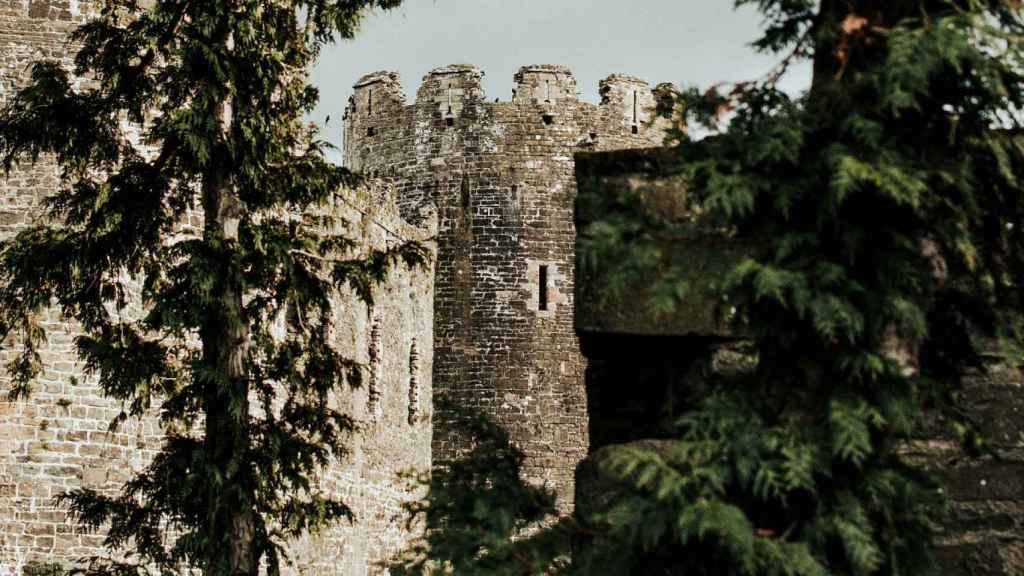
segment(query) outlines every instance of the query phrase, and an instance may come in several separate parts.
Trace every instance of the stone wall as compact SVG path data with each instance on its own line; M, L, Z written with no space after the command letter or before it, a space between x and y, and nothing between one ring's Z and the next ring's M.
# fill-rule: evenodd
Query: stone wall
M115 433L106 433L107 426L120 407L102 398L95 383L82 377L72 348L77 329L51 310L42 318L49 339L41 354L46 367L30 402L12 403L0 400L0 575L19 574L25 563L34 560L57 560L94 551L102 537L85 533L64 522L64 514L52 501L60 492L80 486L103 487L122 482L152 456L161 436L153 421L131 422ZM67 35L83 18L75 3L15 0L0 3L0 103L5 102L28 76L30 64L39 59L54 59L70 65L70 54L66 44ZM36 166L18 166L5 178L0 178L0 236L8 237L32 221L39 201L56 189L58 182L56 167L51 159L43 157ZM0 362L6 363L12 355L9 350L0 353Z
M686 183L678 173L681 162L677 151L666 148L633 150L586 152L575 155L578 191L576 222L581 229L616 212L628 211L627 217L668 219L688 228L685 242L647 238L635 241L629 246L617 245L608 252L604 246L592 246L584 241L579 245L577 329L583 332L678 336L687 334L727 336L729 332L716 299L716 284L730 268L746 257L750 248L713 230L711 234L694 226ZM655 293L652 289L662 277L662 271L673 266L686 272L686 292L672 310L663 310L655 316L650 305ZM642 263L631 269L627 278L622 272L630 261ZM656 258L662 268L650 266L650 258Z
M352 294L342 295L335 310L336 323L331 337L338 350L366 366L362 388L338 391L336 398L341 411L354 417L360 430L349 441L349 455L324 472L320 488L348 503L356 517L354 525L341 524L320 535L292 544L290 551L302 576L359 576L384 573L378 564L401 552L416 532L407 530L402 504L421 496L420 489L399 478L403 472L427 472L431 466L434 293L433 268L416 269L394 268L377 291L373 307L362 305ZM402 221L390 189L383 187L359 190L337 206L351 224L349 231L361 239L364 248L381 248L405 240L419 240L433 250L431 239L436 233L436 219L429 213L418 228Z
M1024 572L1024 366L1016 366L998 358L992 358L986 371L969 373L959 399L973 421L978 423L987 443L996 450L997 458L989 455L973 458L965 455L948 426L937 418L926 436L907 447L907 457L926 466L941 476L952 505L949 518L939 540L939 556L949 576L1021 576Z
M402 549L413 534L404 527L401 504L418 495L397 476L400 471L430 469L433 357L433 270L394 270L380 288L372 310L344 294L339 300L333 337L338 349L366 365L368 373L363 389L338 391L336 399L343 410L353 416L362 428L349 442L350 454L321 475L322 490L342 497L355 511L356 524L342 525L290 545L295 573L360 575L381 573L376 564ZM122 483L145 466L162 444L163 433L154 417L128 422L112 433L107 426L120 411L120 405L103 397L94 379L83 375L72 344L78 328L52 310L43 315L48 338L42 353L45 368L29 401L9 402L0 395L0 576L19 576L32 563L72 565L77 558L102 552L102 534L89 534L69 522L53 498L66 490L85 487L115 492ZM74 49L66 44L67 35L83 18L78 1L0 0L0 104L26 79L31 61L53 58L69 65ZM400 217L391 188L385 185L349 192L336 205L365 249L383 247L403 239L429 240L436 232L436 216L427 209L413 227ZM0 175L0 238L7 238L35 221L40 200L55 191L59 183L55 162L44 156L35 166L21 165L5 178ZM0 392L5 393L10 379L0 373ZM12 355L8 341L0 362L6 362ZM194 214L192 225L202 223Z
M413 104L407 104L396 73L382 72L367 75L356 84L345 117L345 160L349 167L389 181L398 188L403 216L416 222L425 207L437 205L440 219L435 318L435 398L447 397L460 407L483 411L505 426L526 454L525 476L557 490L563 510L571 507L573 469L587 451L586 400L583 383L584 365L574 327L575 180L573 154L578 150L655 146L664 140L663 125L655 111L655 91L639 79L615 75L602 82L603 103L596 105L579 101L572 72L561 66L527 66L515 74L516 86L511 102L489 101L481 86L482 71L472 66L458 65L435 69L424 78ZM433 446L435 458L450 458L463 448L450 434L443 414L438 413Z

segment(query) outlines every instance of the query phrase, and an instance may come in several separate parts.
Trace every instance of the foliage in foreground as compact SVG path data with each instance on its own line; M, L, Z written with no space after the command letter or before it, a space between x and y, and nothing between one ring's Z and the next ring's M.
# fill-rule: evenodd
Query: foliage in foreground
M640 262L665 263L657 254L676 238L726 237L756 248L729 273L719 295L737 329L757 343L757 369L717 383L679 423L677 438L666 446L624 445L604 460L604 471L618 483L601 506L567 525L587 528L575 537L574 564L563 571L582 574L847 575L923 575L937 572L931 545L946 504L936 481L898 458L899 448L916 432L928 407L947 411L964 369L980 366L981 353L994 343L1013 355L1021 343L1024 242L1024 117L1024 23L1019 2L1008 0L738 0L737 5L757 4L767 19L756 48L783 56L781 67L764 79L706 91L687 90L682 97L684 122L712 129L712 136L697 140L684 130L675 134L693 209L688 219L651 218L641 198L617 198L614 211L581 231L581 262L600 262L613 270ZM812 62L813 86L797 100L775 86L784 69L801 59ZM678 295L686 270L666 269L654 295Z
M1019 132L1024 91L1024 24L1019 3L1007 1L824 1L740 0L737 4L757 4L766 15L766 30L754 46L785 57L779 69L764 79L706 91L688 90L682 98L685 120L713 131L700 141L678 131L680 174L690 184L693 217L677 221L646 219L623 201L619 212L581 232L590 261L626 247L644 252L662 249L664 238L725 237L756 248L728 274L720 295L737 329L757 342L758 364L755 373L719 384L680 424L679 440L669 452L625 451L611 465L634 491L623 498L609 538L636 558L614 573L630 573L660 556L662 570L699 574L932 574L931 538L946 506L935 481L897 458L898 447L916 431L928 406L946 409L964 369L978 366L982 349L994 340L1012 350L1021 343L1021 284L1024 262L1019 251L1024 212L1024 141ZM795 101L775 87L780 74L799 60L811 60L814 76L810 90ZM668 283L687 274L671 269L662 276ZM652 292L673 295L672 285Z
M8 370L14 380L13 397L25 397L43 366L39 352L47 338L39 323L42 310L53 305L80 326L77 353L106 396L121 403L124 411L115 423L155 410L168 434L154 461L113 496L78 489L62 496L75 518L89 528L109 527L105 540L112 558L94 557L86 570L89 575L180 574L196 568L207 575L257 575L261 565L272 575L280 572L286 540L352 516L346 504L318 493L315 475L345 449L343 439L355 423L330 402L339 386L359 384L359 366L330 347L333 296L344 286L369 303L373 287L394 263L422 264L425 252L411 242L361 256L330 208L339 189L357 183L352 174L327 162L316 129L303 121L318 99L305 76L321 47L336 35L351 38L365 9L397 6L399 0L157 0L104 0L97 15L74 33L76 79L56 61L35 62L26 85L0 110L0 162L9 173L14 164L52 154L60 168L61 188L44 202L39 222L0 244L0 334L18 347ZM201 228L188 228L187 214L202 214Z
M450 461L436 462L431 474L409 475L407 480L428 490L423 499L405 507L409 528L426 528L424 535L389 566L390 573L396 576L441 574L513 576L528 574L543 574L568 552L568 527L556 523L555 495L546 488L524 484L521 474L524 453L510 443L508 433L484 416L448 408L453 414L452 428L472 449Z

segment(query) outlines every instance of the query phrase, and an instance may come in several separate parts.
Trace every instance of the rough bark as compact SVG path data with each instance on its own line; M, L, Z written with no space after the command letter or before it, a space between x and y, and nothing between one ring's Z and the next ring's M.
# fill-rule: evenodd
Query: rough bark
M203 181L204 239L210 251L218 260L220 272L215 284L216 296L213 300L217 309L210 314L201 334L205 364L221 381L207 383L208 406L205 431L205 443L208 455L224 481L215 494L210 494L211 501L218 502L211 518L214 533L222 536L208 548L208 565L216 565L227 558L228 573L237 576L257 576L259 555L256 545L257 519L253 511L255 496L252 475L245 463L249 445L249 388L245 369L250 339L249 328L243 312L244 281L232 258L239 236L239 228L244 208L224 165L226 154L219 154L223 162L213 162ZM226 137L231 128L233 105L229 98L214 105L213 115ZM229 34L224 43L229 52L233 46L232 38Z

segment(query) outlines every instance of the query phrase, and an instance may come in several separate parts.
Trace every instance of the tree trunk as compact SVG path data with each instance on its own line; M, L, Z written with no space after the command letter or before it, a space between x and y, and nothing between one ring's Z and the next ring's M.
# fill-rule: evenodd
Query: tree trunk
M257 576L259 555L256 544L258 520L254 513L254 485L247 454L250 448L248 383L246 369L250 338L248 323L243 314L244 281L233 260L237 247L239 228L244 210L224 163L228 161L222 147L213 156L222 160L211 162L212 169L203 178L204 240L217 260L219 271L215 283L214 309L208 317L201 333L204 365L221 380L206 384L206 404L205 449L223 482L210 497L215 506L210 527L211 544L207 551L208 566L226 565L229 576ZM226 138L231 127L233 106L228 98L214 106L212 113ZM225 42L227 50L231 50L233 43L230 33Z
M834 52L835 44L823 42L820 35L815 35L820 39L816 42L812 66L812 75L811 90L812 98L826 85L830 83L836 71L836 64ZM815 29L819 31L836 24L837 13L839 10L836 5L836 0L822 0L814 24Z

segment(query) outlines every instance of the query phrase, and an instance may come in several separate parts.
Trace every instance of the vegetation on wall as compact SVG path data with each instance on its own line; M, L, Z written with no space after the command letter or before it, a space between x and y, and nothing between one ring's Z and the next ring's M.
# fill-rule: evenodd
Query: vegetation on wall
M42 367L39 351L46 337L40 326L41 311L53 305L80 327L77 353L106 396L123 404L120 421L155 411L168 434L155 459L113 496L82 489L62 495L75 519L89 528L105 527L110 557L92 558L85 574L202 574L238 576L280 572L287 540L351 516L347 505L316 490L316 473L345 450L343 439L354 423L329 401L338 386L359 384L360 366L333 350L326 336L335 321L330 298L344 285L368 303L374 286L394 263L422 264L426 253L414 242L359 256L356 243L331 216L330 205L339 189L357 183L352 174L327 162L316 129L303 121L318 99L306 76L321 47L338 35L351 38L366 9L395 7L400 0L230 0L217 2L105 0L96 16L72 34L73 45L79 46L73 72L52 61L34 62L28 82L0 110L0 161L9 173L14 164L52 154L60 166L61 188L44 202L39 222L0 244L0 334L16 353L7 369L14 379L11 398L25 398ZM191 213L201 214L201 224L190 226Z
M522 476L523 452L512 444L506 431L483 415L448 406L449 413L453 414L451 429L469 450L450 460L437 462L430 474L412 474L406 479L429 489L426 497L405 506L409 528L425 530L424 534L388 566L389 573L396 576L408 576L439 573L473 576L513 576L544 573L559 562L565 564L573 530L571 522L559 523L555 495L550 489L525 483Z

